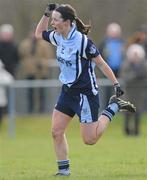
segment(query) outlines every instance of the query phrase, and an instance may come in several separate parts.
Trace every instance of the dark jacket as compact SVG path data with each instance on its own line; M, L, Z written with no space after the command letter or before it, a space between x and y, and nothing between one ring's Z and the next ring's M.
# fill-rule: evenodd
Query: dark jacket
M4 64L6 70L14 76L15 76L16 70L19 60L18 50L16 45L14 43L10 42L0 42L0 58Z
M137 64L132 63L127 60L125 60L122 66L121 72L121 76L125 82L126 91L125 94L130 101L134 103L136 107L140 109L143 105L146 94L147 76L147 60L142 60Z

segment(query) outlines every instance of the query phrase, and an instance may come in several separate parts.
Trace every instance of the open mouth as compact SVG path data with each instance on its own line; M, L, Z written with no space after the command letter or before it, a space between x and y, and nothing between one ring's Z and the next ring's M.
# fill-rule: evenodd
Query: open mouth
M55 27L52 28L56 31L58 29Z

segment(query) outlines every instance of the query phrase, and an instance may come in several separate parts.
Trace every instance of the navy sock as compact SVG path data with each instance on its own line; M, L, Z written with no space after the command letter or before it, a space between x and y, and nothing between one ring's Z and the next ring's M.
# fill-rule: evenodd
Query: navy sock
M59 160L57 161L59 173L60 172L64 174L69 174L70 173L69 166L69 160Z

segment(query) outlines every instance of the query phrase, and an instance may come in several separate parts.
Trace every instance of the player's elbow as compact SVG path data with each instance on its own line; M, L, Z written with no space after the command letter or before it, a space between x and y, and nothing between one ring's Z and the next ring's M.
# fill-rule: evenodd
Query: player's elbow
M42 39L42 31L41 33L36 30L35 33L35 38L38 39Z

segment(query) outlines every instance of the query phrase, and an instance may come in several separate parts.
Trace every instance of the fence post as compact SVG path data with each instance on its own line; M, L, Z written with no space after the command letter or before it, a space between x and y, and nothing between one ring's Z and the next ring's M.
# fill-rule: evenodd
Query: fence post
M13 86L9 86L8 89L8 99L9 97L8 102L8 133L9 137L13 138L14 136L15 138L15 122L14 118L15 110L15 88Z

